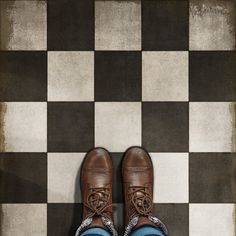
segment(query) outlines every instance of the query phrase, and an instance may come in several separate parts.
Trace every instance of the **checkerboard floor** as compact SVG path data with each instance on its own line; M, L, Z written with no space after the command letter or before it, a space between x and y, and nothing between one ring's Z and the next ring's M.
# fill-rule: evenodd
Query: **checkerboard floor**
M120 167L123 152L130 146L135 145L144 146L151 154L155 171L154 199L155 213L168 227L170 236L235 236L236 170L236 48L236 2L232 0L139 0L135 1L79 0L0 0L0 168L0 235L5 236L72 236L80 223L82 206L79 184L79 169L85 153L94 146L102 146L110 151L114 166L114 219L120 234L123 230L123 200Z

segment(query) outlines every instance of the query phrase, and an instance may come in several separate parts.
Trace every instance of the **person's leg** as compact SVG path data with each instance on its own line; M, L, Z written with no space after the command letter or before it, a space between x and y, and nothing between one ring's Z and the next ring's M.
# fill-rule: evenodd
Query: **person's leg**
M132 147L127 150L124 156L122 164L122 168L123 184L125 200L125 231L124 235L126 236L130 235L134 236L149 235L163 236L167 236L167 230L165 226L157 217L153 216L153 167L151 159L149 155L143 148L137 147ZM152 231L153 233L149 233Z
M149 226L145 226L141 227L135 230L130 233L130 236L165 236L165 234L158 228L153 227Z
M96 227L92 228L90 228L85 231L80 235L82 236L111 236L111 234L106 230L102 228Z
M84 159L81 169L81 180L80 178L82 196L83 210L83 220L81 224L75 233L75 236L88 235L95 235L110 236L109 231L112 235L117 236L117 232L114 227L113 221L112 206L112 178L113 170L112 161L109 154L105 149L101 148L96 148L87 153Z

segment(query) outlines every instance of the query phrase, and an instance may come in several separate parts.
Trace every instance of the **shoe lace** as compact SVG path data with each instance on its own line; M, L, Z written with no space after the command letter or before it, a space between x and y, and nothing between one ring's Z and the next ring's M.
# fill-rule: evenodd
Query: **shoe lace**
M132 204L131 204L132 206L130 218L131 219L136 216L150 216L152 213L152 199L148 190L148 187L144 186L130 186L129 189L129 198Z
M112 220L110 216L112 212L112 204L109 204L110 199L111 197L111 193L110 188L104 187L99 187L95 188L89 188L89 192L90 192L87 197L83 204L87 208L89 213L88 214L76 231L75 236L79 236L85 229L89 227L93 220L93 216L100 216L103 223L106 228L108 229L112 236L118 236L118 234L115 228Z
M111 196L110 195L110 189L106 187L99 187L95 188L90 188L90 193L87 197L87 201L85 202L84 203L85 207L87 207L88 208L90 212L88 216L89 217L97 216L101 216L110 218L109 213L111 213L110 206L111 208L112 204L108 204Z
M166 226L156 217L152 216L152 209L153 205L151 196L149 190L147 186L130 186L128 190L129 194L129 201L131 202L131 206L132 206L130 210L131 213L129 218L129 222L125 228L124 236L128 236L137 224L139 220L140 216L144 216L148 218L151 222L159 228L161 229L165 236L167 236L168 232Z

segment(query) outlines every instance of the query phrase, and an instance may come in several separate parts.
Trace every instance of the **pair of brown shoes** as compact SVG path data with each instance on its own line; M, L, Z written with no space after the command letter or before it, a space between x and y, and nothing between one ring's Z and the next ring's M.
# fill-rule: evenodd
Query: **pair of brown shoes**
M96 148L88 152L83 162L81 170L81 187L83 206L83 221L76 233L76 236L81 234L85 230L92 227L101 227L109 231L113 235L118 235L113 223L112 204L112 182L113 168L112 161L108 152L102 148ZM163 223L157 218L152 215L153 207L153 167L151 159L148 153L143 149L139 147L131 147L124 154L122 165L122 172L125 203L125 222L126 226L124 235L128 235L132 231L144 225L149 225L161 229L167 236L167 230Z

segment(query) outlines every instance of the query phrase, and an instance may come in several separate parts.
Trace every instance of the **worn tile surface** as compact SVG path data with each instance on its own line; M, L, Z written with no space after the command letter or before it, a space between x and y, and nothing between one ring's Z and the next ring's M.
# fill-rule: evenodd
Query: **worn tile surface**
M188 203L188 197L189 193L188 188L188 172L189 174L188 167L188 153L151 153L152 160L154 168L154 202L159 203Z
M168 51L164 52L143 52L142 55L142 101L188 101L188 52L173 52Z
M90 51L91 52L75 52L77 51L68 52L62 51L54 52L50 51L52 52L48 52L48 101L94 101L94 53Z
M1 103L6 105L6 111L4 115L3 124L4 146L1 151L10 152L47 152L47 104L43 102L9 102L5 103Z
M218 0L190 0L189 19L189 30L190 28L189 36L190 50L235 50L236 42L236 18L235 10L236 4L234 0L228 0L224 1Z
M80 183L79 178L80 180L80 167L82 163L85 153L48 153L48 202L53 203L68 203L81 202Z
M113 152L122 152L130 146L137 145L141 145L141 103L135 102L96 102L95 107L95 146L102 146Z
M191 152L231 152L233 144L232 141L233 123L231 111L233 105L228 102L203 102L199 103L195 102L190 102L189 119L189 132L190 136L189 147Z
M141 1L108 1L95 1L95 50L141 50Z
M234 208L235 208L234 204L204 204L190 204L189 209L189 226L190 230L189 232L191 236L220 236L223 234L229 236L235 236L234 225Z
M5 1L1 0L0 3L0 50L46 50L47 46L47 8L46 1Z
M113 199L114 221L121 236L124 229L124 200L121 175L121 167L123 152L132 145L143 145L152 155L154 167L154 215L158 217L166 224L170 236L200 236L235 235L235 227L236 165L235 161L236 143L236 84L235 27L236 5L235 0L87 0L0 0L0 204L0 236L73 236L82 219L81 191L79 181L80 169L85 153L95 146L102 146L109 149L114 166L113 185Z
M17 235L22 236L28 235L41 236L47 236L47 205L45 204L0 204L1 212L1 229L2 235L7 236Z

